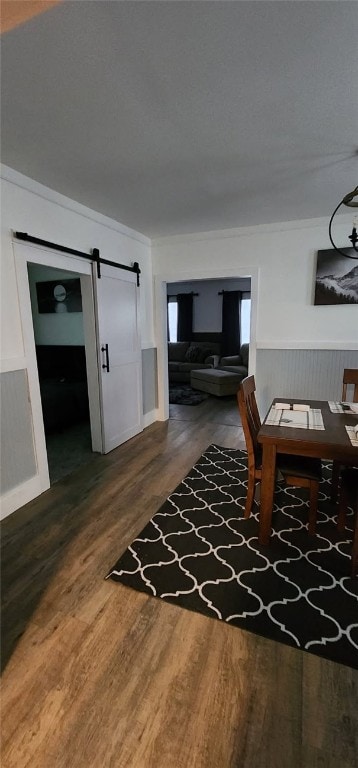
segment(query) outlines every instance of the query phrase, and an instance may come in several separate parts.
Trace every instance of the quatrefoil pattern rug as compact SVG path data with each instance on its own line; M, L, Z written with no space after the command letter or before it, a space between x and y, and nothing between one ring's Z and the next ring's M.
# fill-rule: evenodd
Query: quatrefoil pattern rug
M275 495L272 538L268 548L258 544L258 510L247 520L243 517L247 486L247 452L211 445L114 566L106 577L185 608L226 622L246 630L353 667L358 668L358 579L350 578L350 554L354 513L348 515L346 533L339 535L336 528L336 511L330 501L331 464L323 462L323 480L320 486L317 532L315 536L308 536L307 525L308 507L306 490L281 485Z

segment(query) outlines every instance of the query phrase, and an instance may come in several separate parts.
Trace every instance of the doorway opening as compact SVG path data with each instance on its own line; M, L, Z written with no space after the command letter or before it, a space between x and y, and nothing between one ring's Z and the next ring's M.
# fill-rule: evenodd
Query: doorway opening
M88 391L85 341L80 274L37 263L28 262L27 266L38 371L50 481L51 485L89 461L93 456Z
M231 278L224 277L166 282L167 306L168 381L169 419L206 423L213 422L229 426L241 426L236 398L239 382L248 372L248 360L251 332L251 277ZM234 307L229 312L229 329L226 310L223 306L223 293L229 294ZM218 374L210 374L210 368L217 368ZM188 330L188 340L183 333L183 328ZM223 320L226 311L224 334ZM182 317L187 312L191 318ZM198 370L198 376L191 373ZM229 337L229 348L226 352Z

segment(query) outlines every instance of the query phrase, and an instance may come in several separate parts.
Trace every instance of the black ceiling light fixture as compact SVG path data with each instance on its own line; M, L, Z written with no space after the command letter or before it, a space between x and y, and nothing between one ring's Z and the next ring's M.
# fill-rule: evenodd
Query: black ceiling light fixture
M355 220L353 223L352 233L349 237L353 248L357 255L351 255L345 252L336 246L333 240L331 232L333 219L341 205L345 205L349 207L358 208L358 200L354 200L358 197L358 185L353 191L345 195L337 206L332 215L329 224L329 237L334 249L342 255L348 258L357 259L358 257L358 241L357 226Z

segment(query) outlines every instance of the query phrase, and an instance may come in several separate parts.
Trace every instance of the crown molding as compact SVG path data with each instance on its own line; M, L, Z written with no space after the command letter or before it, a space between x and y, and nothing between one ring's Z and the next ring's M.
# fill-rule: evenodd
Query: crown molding
M152 247L158 247L175 244L213 240L231 239L256 235L266 236L271 233L298 231L306 229L321 228L327 228L328 231L329 216L322 218L308 219L293 221L281 222L229 229L217 230L188 234L167 236L159 238L153 238L151 242ZM336 216L336 226L340 223L343 225L352 221L352 212L349 214L344 214Z
M61 194L22 174L7 166L2 164L0 170L0 175L3 180L13 184L41 198L51 202L99 224L131 239L139 242L150 247L151 243L150 238L120 223Z

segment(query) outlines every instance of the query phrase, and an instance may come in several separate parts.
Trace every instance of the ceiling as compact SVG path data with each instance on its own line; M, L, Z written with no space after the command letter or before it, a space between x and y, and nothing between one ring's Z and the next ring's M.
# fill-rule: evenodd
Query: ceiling
M139 1L78 0L61 3L2 35L1 115L2 119L1 162L39 182L146 235L152 237L329 216L342 197L357 185L358 109L358 3L354 2L315 2L195 0Z

